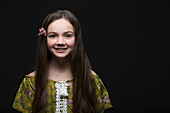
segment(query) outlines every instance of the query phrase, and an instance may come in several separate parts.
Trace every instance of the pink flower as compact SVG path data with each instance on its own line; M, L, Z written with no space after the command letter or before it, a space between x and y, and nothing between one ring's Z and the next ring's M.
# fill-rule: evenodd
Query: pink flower
M44 34L45 37L46 35L46 31L43 27L39 29L38 37L39 36Z
M73 103L72 99L68 99L67 104L68 106L72 105L72 101Z
M45 31L44 30L43 26L42 28L39 29L39 32Z
M43 30L39 29L39 33L40 32Z
M46 31L44 29L43 34L44 32L44 36L46 36Z
M109 97L107 96L105 96L103 100L105 101L103 102L109 103L110 101Z
M41 30L44 31L44 28L42 26Z

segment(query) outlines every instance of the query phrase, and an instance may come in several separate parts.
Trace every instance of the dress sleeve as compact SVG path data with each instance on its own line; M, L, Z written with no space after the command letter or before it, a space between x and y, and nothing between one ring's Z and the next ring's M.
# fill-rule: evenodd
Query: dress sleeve
M94 76L97 87L96 94L97 92L98 105L98 109L100 113L104 113L104 111L105 109L113 107L110 100L108 92L102 81L99 77L98 75L94 75L95 77Z
M27 76L25 76L25 77L21 83L17 93L14 100L12 107L17 110L24 113L31 113L32 109L32 105L34 92L34 88L32 83L29 77Z

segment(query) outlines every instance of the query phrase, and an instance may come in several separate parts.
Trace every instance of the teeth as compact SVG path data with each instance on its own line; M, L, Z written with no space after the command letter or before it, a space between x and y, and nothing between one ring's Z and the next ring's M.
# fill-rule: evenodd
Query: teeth
M58 50L65 50L65 48L55 48Z

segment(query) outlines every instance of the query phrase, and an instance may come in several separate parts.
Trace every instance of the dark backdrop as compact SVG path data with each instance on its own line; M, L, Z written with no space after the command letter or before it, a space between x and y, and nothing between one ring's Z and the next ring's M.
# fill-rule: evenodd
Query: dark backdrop
M80 0L76 1L70 0L66 1L62 0L36 0L32 1L28 0L0 0L0 36L1 40L0 49L1 53L0 58L1 70L0 68L1 76L1 80L0 84L1 88L0 99L0 113L15 113L16 111L11 108L13 100L24 75L30 72L35 61L35 57L37 44L37 33L45 16L49 13L57 9L70 9L77 17L79 19L82 26L84 40L86 49L94 71L100 76L109 92L112 103L114 106L113 112L120 113L137 112L135 113L143 112L166 113L170 110L170 101L169 78L170 59L169 51L170 47L168 38L170 38L169 31L170 20L169 15L169 10L170 2L167 0L155 0L151 1L135 0L100 0Z

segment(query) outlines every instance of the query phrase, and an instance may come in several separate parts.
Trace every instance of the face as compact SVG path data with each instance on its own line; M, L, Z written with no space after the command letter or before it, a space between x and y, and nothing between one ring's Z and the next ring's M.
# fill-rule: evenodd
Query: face
M64 58L70 54L74 47L75 40L74 31L72 24L67 20L63 18L61 19L59 19L54 21L48 26L47 33L47 43L49 51L53 54L53 56L57 57L58 58Z

